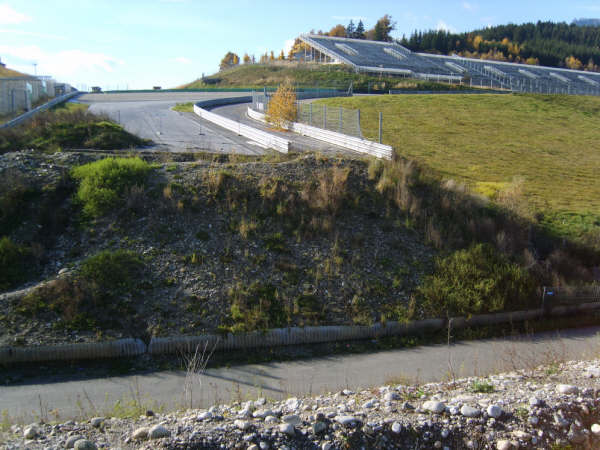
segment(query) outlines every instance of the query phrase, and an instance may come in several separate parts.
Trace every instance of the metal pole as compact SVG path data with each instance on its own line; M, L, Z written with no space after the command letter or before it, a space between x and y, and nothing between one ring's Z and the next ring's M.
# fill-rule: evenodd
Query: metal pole
M343 113L342 107L339 107L339 132L342 133Z
M381 145L382 141L382 112L379 112L379 142Z
M326 105L323 105L323 129L326 129L327 121L327 110Z
M360 110L361 109L357 110L357 122L358 136L361 137L362 135L360 123Z
M312 103L310 103L309 106L309 123L312 127Z

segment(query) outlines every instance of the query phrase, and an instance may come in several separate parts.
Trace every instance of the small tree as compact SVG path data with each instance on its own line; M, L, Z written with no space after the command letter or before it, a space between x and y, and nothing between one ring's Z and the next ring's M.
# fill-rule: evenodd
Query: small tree
M358 39L364 39L365 37L365 28L363 23L360 19L353 37L357 38Z
M287 80L279 86L275 94L272 96L268 105L266 116L266 120L277 129L287 129L289 125L295 121L297 116L296 99L296 95L295 90L290 80Z
M221 71L231 67L233 67L239 64L239 56L236 54L231 52L227 52L227 53L223 58L220 63L219 67Z
M249 55L246 52L243 57L243 63L245 64L249 64L251 63L251 59Z

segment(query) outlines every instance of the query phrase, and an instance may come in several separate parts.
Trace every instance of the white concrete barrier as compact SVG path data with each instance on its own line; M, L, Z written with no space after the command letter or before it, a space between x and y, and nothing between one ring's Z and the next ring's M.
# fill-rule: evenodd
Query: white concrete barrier
M267 148L271 148L283 153L288 153L290 145L288 140L249 126L224 117L204 109L206 107L230 104L243 102L243 98L221 99L214 101L199 102L194 105L194 112L202 118L222 127L254 141Z
M300 134L343 147L348 149L378 157L378 158L391 159L393 150L391 146L376 143L368 140L346 135L341 133L331 131L299 123L294 123L290 126L290 130ZM255 111L248 107L248 116L253 119L265 122L265 114Z

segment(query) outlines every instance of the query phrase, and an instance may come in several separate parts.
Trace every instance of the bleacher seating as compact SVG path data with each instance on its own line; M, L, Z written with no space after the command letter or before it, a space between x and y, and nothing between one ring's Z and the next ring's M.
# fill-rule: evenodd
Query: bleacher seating
M358 72L388 73L419 78L443 81L460 82L474 86L501 88L518 92L561 93L568 94L600 95L600 73L528 65L505 62L412 52L398 43L388 42L381 42L316 35L303 35L299 37L310 47L334 61L350 65Z

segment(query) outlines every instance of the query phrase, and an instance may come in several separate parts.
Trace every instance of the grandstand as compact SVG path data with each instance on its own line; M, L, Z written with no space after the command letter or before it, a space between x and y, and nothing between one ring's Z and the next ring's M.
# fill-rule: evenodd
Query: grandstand
M299 36L306 45L304 60L325 63L334 63L350 65L358 72L389 74L420 79L463 84L474 87L486 87L503 89L516 92L524 92L557 94L600 95L600 73L494 61L451 56L416 53L395 42L382 42L307 34Z

